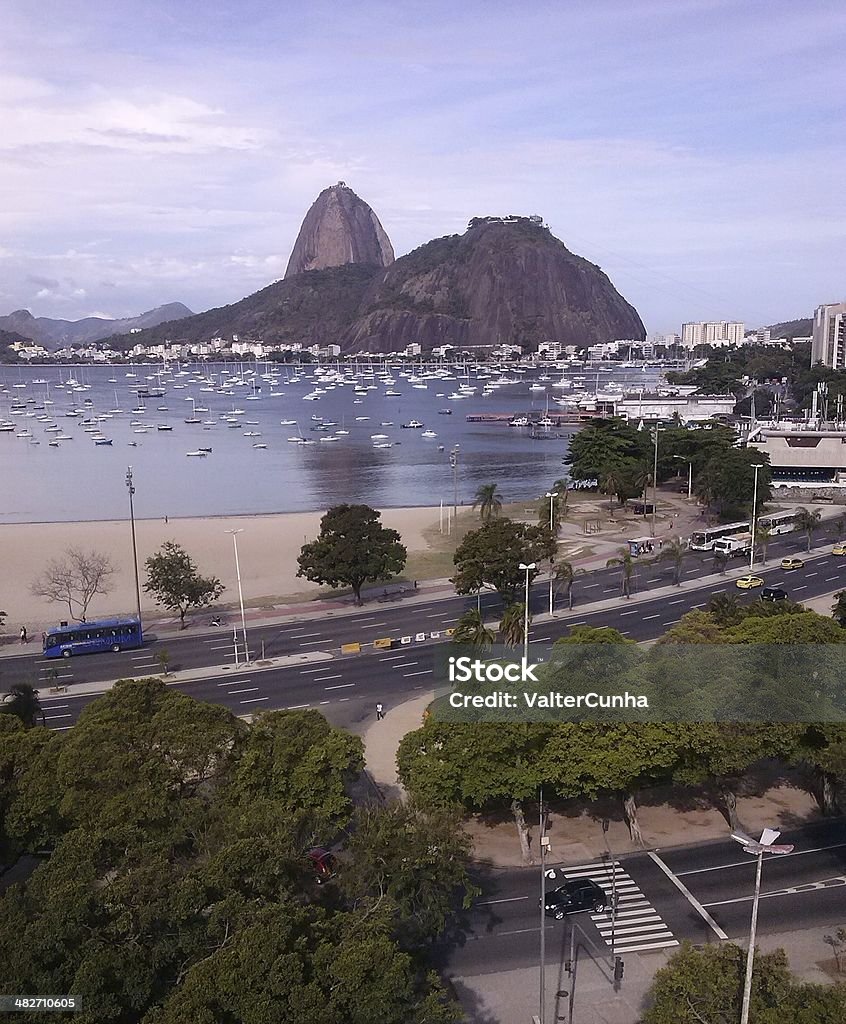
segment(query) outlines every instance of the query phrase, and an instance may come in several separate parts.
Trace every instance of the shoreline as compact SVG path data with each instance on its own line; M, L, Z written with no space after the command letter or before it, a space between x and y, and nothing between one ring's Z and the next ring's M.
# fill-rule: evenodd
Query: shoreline
M238 598L232 538L226 534L227 528L238 529L238 550L245 603L293 598L298 601L315 599L330 590L297 576L297 559L303 543L315 539L324 510L310 512L264 513L198 517L178 517L135 519L142 614L169 615L143 592L144 561L170 539L181 545L194 560L200 573L218 577L227 587L217 605L228 605ZM7 615L3 633L17 632L25 624L31 635L68 617L67 608L32 595L30 585L51 560L60 559L68 549L74 547L106 553L116 570L109 594L95 596L89 607L88 618L134 613L136 601L129 517L121 520L114 519L35 523L0 523L0 607ZM438 526L439 506L381 508L383 525L397 530L410 555L430 550L426 534Z

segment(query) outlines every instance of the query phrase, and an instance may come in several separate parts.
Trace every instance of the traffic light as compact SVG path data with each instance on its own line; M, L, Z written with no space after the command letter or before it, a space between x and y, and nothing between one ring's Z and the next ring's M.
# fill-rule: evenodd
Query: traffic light
M620 956L615 957L614 970L614 980L617 984L622 981L624 973L624 961Z

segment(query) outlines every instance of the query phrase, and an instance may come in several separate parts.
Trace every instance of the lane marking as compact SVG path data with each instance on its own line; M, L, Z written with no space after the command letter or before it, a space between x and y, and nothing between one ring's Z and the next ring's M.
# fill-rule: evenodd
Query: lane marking
M836 876L813 883L807 883L797 886L760 893L760 899L801 894L820 891L830 888L846 886L846 876ZM706 906L713 907L752 901L754 896L750 895L733 899L710 903Z
M403 678L409 678L426 674L432 674L434 670L432 668L427 670L421 670L416 672L408 673L403 673Z
M66 714L45 716L45 720L49 722L50 721L72 717L71 712Z
M414 667L420 663L416 661L405 663L400 663L393 666L395 668Z
M643 617L643 621L645 621L658 618L660 613L656 613L654 614L649 616L645 616Z
M754 859L750 859L744 860L740 860L719 865L702 868L690 869L680 872L676 872L676 876L680 877L693 874L704 873L736 867L752 865L754 867ZM846 842L831 844L815 848L796 850L788 854L784 854L780 856L781 860L798 856L823 852L833 849L838 849L846 847Z
M338 684L328 687L324 687L324 691L330 691L345 688L353 687L357 684L353 683L348 683L346 684ZM306 704L302 706L307 706Z
M528 895L524 896L521 896L509 898L505 898L494 900L482 901L474 905L476 906L482 906L493 905L518 901L529 899Z
M321 666L301 669L299 670L299 674L307 674L326 671L328 666L325 664L319 665Z
M664 873L712 929L720 940L728 940L728 935L714 920L702 904L698 901L684 884L672 871L657 854L649 851L649 856L653 861Z
M663 949L678 946L679 942L674 939L671 940L641 945L627 946L615 945L615 952L619 954L630 953L641 953L646 951Z
M362 629L374 629L378 628L387 627L389 624L385 622L378 622L359 627Z
M232 694L248 692L257 692L259 688L257 687L251 687L247 688L231 690L228 690L227 693Z
M298 634L293 634L287 639L299 639L309 637L317 637L323 635L320 633L302 633Z
M313 681L317 682L320 681L325 681L334 679L343 678L343 675L339 673L340 674L334 674L323 676L315 676Z
M264 701L270 699L266 696L262 696L264 697L251 698L240 701L241 704L253 703L254 702Z

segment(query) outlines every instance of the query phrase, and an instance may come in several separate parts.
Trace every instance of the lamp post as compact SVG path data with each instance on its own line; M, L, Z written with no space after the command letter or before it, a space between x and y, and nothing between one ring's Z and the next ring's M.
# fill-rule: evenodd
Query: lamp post
M657 423L653 429L654 453L653 476L652 481L653 501L653 505L651 521L651 536L655 538L656 532L657 489L658 444L659 430Z
M543 790L541 787L539 802L539 825L541 882L540 917L540 960L539 983L539 1024L545 1024L545 926L546 860L549 844L549 838L546 834L546 810L543 799Z
M688 490L687 497L688 501L692 500L692 460L686 459L686 457L679 455L674 455L673 458L688 462L689 471L688 476Z
M455 444L449 456L449 462L453 472L454 505L453 512L453 519L457 520L458 490L459 444Z
M754 471L753 502L750 554L750 573L754 565L755 542L755 536L757 525L757 504L758 482L758 471L763 468L763 464L754 464L752 467Z
M747 956L740 1024L748 1024L751 998L751 992L761 880L763 853L780 854L789 854L794 850L794 845L774 845L781 833L775 829L765 828L759 841L754 841L743 832L733 832L730 837L743 846L744 852L757 857L756 874L750 932L749 946Z
M559 496L559 492L555 491L549 491L545 495L550 501L549 522L550 531L553 536L553 540L557 540L557 531L554 525L554 502ZM553 560L551 557L550 562L549 595L549 615L553 616L553 604L554 600L553 591Z
M126 485L128 490L129 500L131 532L133 555L137 618L140 626L141 620L140 590L139 581L137 549L136 535L134 515L134 505L133 498L135 491L133 480L132 466L128 466L126 474Z
M519 563L519 569L525 572L525 588L524 611L524 636L523 640L524 652L523 657L525 665L528 661L529 625L529 596L530 572L536 569L536 563Z
M224 531L233 536L233 540L235 561L238 589L244 650L244 657L245 663L249 662L250 658L248 647L244 605L238 551L237 542L237 535L244 531L242 529ZM237 647L236 649L236 660L237 658Z

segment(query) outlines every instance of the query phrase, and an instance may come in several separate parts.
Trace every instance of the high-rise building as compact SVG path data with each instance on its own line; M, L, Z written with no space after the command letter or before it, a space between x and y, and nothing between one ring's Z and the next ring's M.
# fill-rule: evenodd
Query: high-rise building
M825 304L816 307L813 323L811 358L811 365L821 362L826 366L835 369L846 369L846 302L841 303Z
M734 322L720 321L718 322L690 322L682 324L681 333L681 342L684 347L692 348L702 345L710 345L716 347L743 344L745 325L741 322Z

